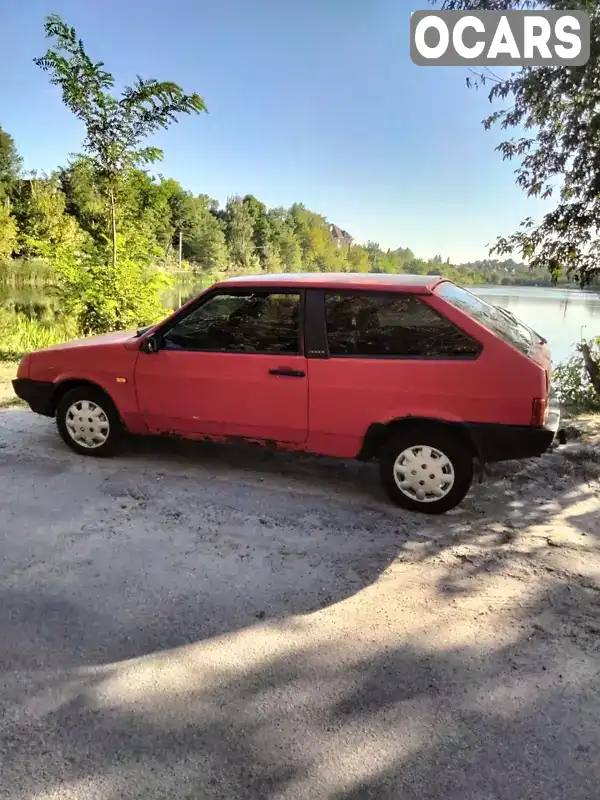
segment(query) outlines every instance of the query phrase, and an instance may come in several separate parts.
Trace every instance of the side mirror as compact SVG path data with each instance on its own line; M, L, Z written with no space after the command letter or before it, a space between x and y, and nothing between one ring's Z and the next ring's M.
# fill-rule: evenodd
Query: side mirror
M157 336L150 336L142 341L140 348L143 352L150 354L156 353L160 348L160 343Z

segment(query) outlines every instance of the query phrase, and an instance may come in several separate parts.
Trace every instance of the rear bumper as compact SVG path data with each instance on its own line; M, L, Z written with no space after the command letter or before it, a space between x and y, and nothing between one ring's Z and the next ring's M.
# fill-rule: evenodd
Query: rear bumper
M54 405L52 399L55 387L52 382L38 381L27 378L16 378L12 383L15 394L29 405L33 412L47 416L54 416Z
M516 426L496 424L471 423L466 426L470 433L481 460L485 462L489 462L536 457L547 451L553 443L560 425L560 408L554 405L550 409L546 426Z

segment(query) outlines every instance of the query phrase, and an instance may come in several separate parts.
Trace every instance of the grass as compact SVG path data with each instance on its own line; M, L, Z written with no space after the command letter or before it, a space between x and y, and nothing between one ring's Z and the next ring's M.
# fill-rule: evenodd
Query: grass
M75 338L76 334L75 324L68 320L55 321L47 325L35 319L31 319L23 314L0 311L0 360L5 362L18 361L24 354Z
M15 377L20 358L27 353L75 338L76 332L74 325L68 320L46 324L34 319L30 319L24 314L0 310L0 409L26 405L13 392L11 381Z
M0 283L5 285L14 286L43 286L49 283L54 276L54 271L50 262L43 259L9 259L0 262Z

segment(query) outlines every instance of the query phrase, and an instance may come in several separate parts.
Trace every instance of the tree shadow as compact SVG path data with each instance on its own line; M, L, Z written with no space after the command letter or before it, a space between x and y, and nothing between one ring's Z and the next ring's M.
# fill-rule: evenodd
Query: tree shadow
M4 558L33 536L42 566L20 557L6 574L0 594L0 793L12 798L55 797L336 798L481 798L595 798L600 760L597 624L600 603L593 568L574 577L565 560L578 548L597 550L594 497L599 473L596 449L564 449L536 461L499 465L456 512L434 519L392 508L371 489L376 480L372 466L266 453L249 448L167 444L153 474L143 450L85 472L75 456L51 451L27 465L32 487L46 481L58 502L27 530L9 516L1 533ZM468 644L442 645L439 632L450 618L411 623L417 627L384 641L361 605L366 592L382 590L370 612L382 618L388 613L384 590L391 568L415 573L420 565L430 571L432 594L441 605L475 597L499 577L539 590L511 610L508 627L493 645L478 641L476 626L468 634ZM548 526L559 519L566 532L563 545L548 544ZM23 460L10 450L0 465L3 481Z
M598 653L582 653L580 640L571 644L535 627L535 619L555 606L567 587L560 583L540 595L511 619L521 632L500 647L471 645L440 649L425 626L418 639L359 650L342 635L314 636L309 623L284 642L278 624L242 631L239 635L123 663L66 674L28 705L5 709L0 735L3 757L1 784L16 798L38 796L121 798L125 797L230 798L402 798L470 800L528 798L589 800L596 796L600 772Z

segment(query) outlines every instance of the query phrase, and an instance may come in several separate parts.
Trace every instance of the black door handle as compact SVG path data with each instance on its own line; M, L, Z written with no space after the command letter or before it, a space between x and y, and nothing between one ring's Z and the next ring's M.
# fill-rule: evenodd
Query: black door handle
M270 369L268 374L272 375L289 377L300 378L305 378L305 372L303 371L285 367L280 367L282 368Z

